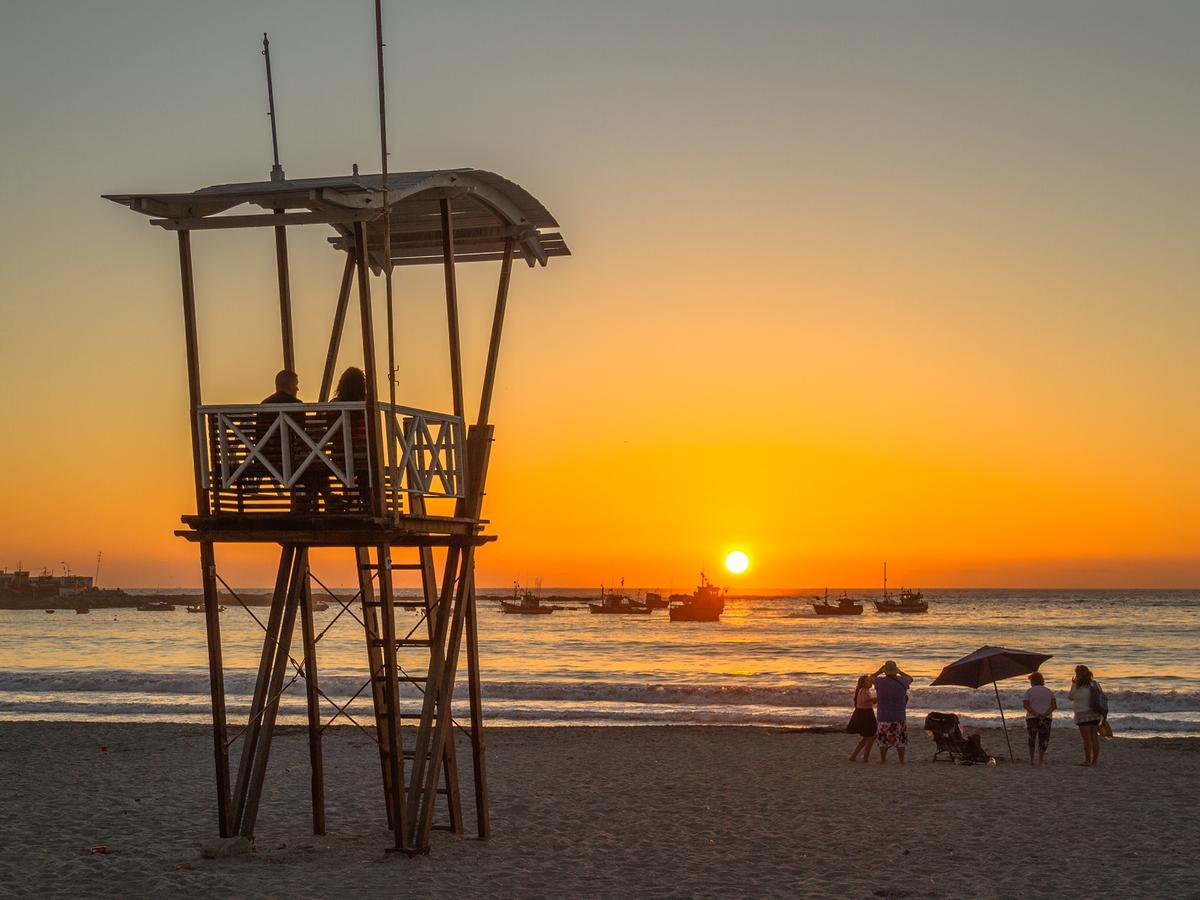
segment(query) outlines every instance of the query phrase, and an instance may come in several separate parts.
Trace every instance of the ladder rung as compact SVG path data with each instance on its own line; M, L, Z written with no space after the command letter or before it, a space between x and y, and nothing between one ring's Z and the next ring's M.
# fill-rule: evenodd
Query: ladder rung
M424 565L417 563L415 564L393 564L392 568L396 570L421 570Z

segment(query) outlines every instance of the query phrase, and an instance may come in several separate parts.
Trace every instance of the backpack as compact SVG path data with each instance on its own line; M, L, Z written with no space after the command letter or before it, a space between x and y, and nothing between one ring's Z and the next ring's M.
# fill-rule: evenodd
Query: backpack
M1109 709L1108 699L1099 684L1093 681L1090 686L1091 687L1090 704L1091 708L1102 715L1107 716Z

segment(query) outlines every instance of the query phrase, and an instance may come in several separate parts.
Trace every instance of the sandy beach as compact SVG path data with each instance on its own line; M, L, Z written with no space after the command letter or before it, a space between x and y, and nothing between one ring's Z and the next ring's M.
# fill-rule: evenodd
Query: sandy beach
M214 834L210 737L203 727L169 725L5 723L0 727L0 777L4 798L0 837L0 893L15 896L328 896L363 890L379 895L445 895L646 897L695 896L987 897L1196 896L1200 874L1190 849L1200 843L1193 793L1200 771L1200 742L1184 739L1116 740L1104 746L1101 769L1077 769L1078 735L1063 721L1043 770L1007 763L994 769L929 763L932 746L918 731L907 767L847 763L852 737L748 728L681 727L492 729L488 737L495 837L488 844L436 831L431 856L414 858L387 853L375 747L351 727L325 732L329 835L315 838L309 831L307 747L302 731L288 728L276 737L254 854L206 860L200 849ZM1004 745L1001 733L986 733L984 743L994 754Z

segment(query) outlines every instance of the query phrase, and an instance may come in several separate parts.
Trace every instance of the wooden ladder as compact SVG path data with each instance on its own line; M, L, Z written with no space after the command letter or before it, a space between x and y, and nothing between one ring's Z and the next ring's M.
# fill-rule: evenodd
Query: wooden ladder
M416 563L392 564L390 547L373 548L359 547L355 551L388 825L395 835L395 849L418 853L428 849L428 834L435 826L460 834L464 828L450 704L437 702L445 684L449 609L458 592L438 591L431 548L418 547ZM421 599L396 599L391 575L397 570L413 570L421 573L422 595ZM406 632L396 626L396 610L421 610L421 616ZM445 796L449 822L439 827L432 824L436 797ZM410 747L405 747L404 720L418 726Z

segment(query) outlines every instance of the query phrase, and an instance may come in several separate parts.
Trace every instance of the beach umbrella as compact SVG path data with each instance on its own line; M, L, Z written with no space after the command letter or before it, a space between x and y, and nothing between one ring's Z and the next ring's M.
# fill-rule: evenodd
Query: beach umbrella
M991 646L984 646L970 654L944 667L940 674L932 681L932 685L953 685L977 688L988 683L993 684L1011 759L1014 758L1003 709L996 682L1002 679L1029 674L1037 670L1051 655Z

